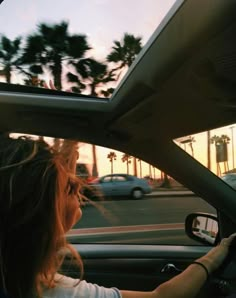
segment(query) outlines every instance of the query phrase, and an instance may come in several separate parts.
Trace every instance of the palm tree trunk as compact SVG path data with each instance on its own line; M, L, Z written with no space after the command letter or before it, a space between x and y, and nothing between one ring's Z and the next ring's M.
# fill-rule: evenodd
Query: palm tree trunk
M54 84L57 90L61 90L62 88L62 63L61 58L62 57L59 56L55 57L54 65L52 71L54 79Z
M156 176L155 178L155 167L153 167L153 178L155 181Z
M189 144L191 150L191 154L193 158L194 157L194 153L193 144L191 141Z
M8 64L5 69L6 82L9 84L11 83L11 68Z
M152 174L151 165L149 163L149 177L152 178Z
M137 161L135 157L133 157L133 161L134 171L134 176L138 177L137 176Z
M98 177L97 162L96 147L95 145L92 145L92 151L93 161L92 176L94 177Z
M142 163L141 165L142 161L141 160L139 161L140 165L140 178L142 178Z
M127 158L127 174L129 174L129 160Z
M113 174L113 158L111 161L111 174Z
M90 91L91 96L97 96L96 89L96 84L91 83L93 84L90 85L91 89L91 93Z

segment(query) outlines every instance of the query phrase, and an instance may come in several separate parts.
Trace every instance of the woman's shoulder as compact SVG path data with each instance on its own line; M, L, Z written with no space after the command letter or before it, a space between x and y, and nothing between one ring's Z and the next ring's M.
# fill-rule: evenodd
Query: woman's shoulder
M57 274L55 278L56 284L57 285L53 288L49 289L45 289L43 294L43 298L55 298L53 297L59 298L74 297L74 298L78 297L85 298L121 298L121 295L118 289L114 288L106 288L95 284L89 283L83 280L75 279L68 277L63 275Z

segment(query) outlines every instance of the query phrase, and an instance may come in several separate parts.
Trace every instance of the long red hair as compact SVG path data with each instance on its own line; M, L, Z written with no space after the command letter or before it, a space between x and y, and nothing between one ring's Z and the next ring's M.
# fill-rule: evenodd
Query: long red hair
M67 194L66 189L68 185L68 179L66 163L62 155L52 150L45 142L32 140L28 138L22 138L16 139L1 137L0 140L0 287L5 293L11 297L15 297L26 298L34 295L41 297L43 287L53 287L55 284L54 277L61 265L65 255L64 251L69 251L77 261L80 266L82 275L83 268L80 257L66 241L65 234L65 198ZM74 176L74 183L78 180Z

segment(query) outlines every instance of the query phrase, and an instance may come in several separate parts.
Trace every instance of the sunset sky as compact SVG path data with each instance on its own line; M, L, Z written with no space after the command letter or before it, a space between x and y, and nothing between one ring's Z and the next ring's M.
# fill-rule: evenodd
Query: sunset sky
M175 1L173 0L120 0L118 1L110 0L19 0L5 0L0 7L0 34L3 34L12 39L18 36L24 37L28 34L36 31L38 22L54 23L58 23L64 20L69 22L69 33L84 34L88 36L88 40L93 49L90 54L101 61L105 61L106 56L110 52L112 44L114 40L120 40L124 33L127 32L141 37L145 44L151 35L160 23ZM193 145L195 157L200 160L205 166L207 162L206 132L194 137L196 141ZM110 169L110 164L106 156L112 150L97 147L98 157L99 174L102 175L109 173ZM86 162L91 163L90 146L86 145L82 145L80 149L81 155L81 159ZM126 172L126 166L120 161L122 154L117 152L117 160L114 164L114 172ZM231 131L228 127L222 130L217 130L211 133L216 135L226 134L231 137ZM231 169L232 161L232 149L231 144L228 146L229 152L229 164ZM143 163L143 175L149 175L149 170L148 165ZM212 145L212 159L213 171L215 171L215 163L214 148ZM185 149L191 154L188 144ZM16 84L20 78L14 77ZM156 176L160 176L160 171L156 171ZM235 137L236 129L234 129L234 139ZM1 77L0 81L4 81Z
M109 51L114 39L120 39L125 32L131 33L142 37L145 43L154 31L175 1L171 0L121 0L117 1L111 0L40 0L5 0L0 7L1 18L0 19L0 32L6 35L10 38L14 38L17 36L24 36L36 30L36 26L39 22L56 23L65 20L70 24L69 29L71 33L86 34L89 38L90 44L95 48L94 52L97 58L104 59Z

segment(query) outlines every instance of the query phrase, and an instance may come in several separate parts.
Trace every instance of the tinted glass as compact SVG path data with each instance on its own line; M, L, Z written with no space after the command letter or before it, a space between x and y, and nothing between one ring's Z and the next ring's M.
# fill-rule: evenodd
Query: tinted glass
M116 2L103 0L81 1L73 0L69 2L65 0L59 1L53 0L49 1L43 0L22 0L20 1L4 1L0 8L1 13L0 26L0 82L39 87L45 87L45 83L49 84L50 79L58 90L72 90L76 93L102 97L110 97L117 85L134 61L156 28L163 19L175 1L171 0L142 0L138 2L134 0Z
M81 176L89 185L89 191L85 193L89 200L82 203L83 217L73 228L67 235L68 239L73 243L114 243L157 244L180 245L198 245L198 243L188 238L185 234L185 230L184 225L186 216L190 213L195 212L203 212L216 214L216 210L180 183L153 166L126 154L127 159L124 159L124 153L107 148L95 146L96 158L93 158L93 146L90 144L79 143L78 146L79 157L77 161L78 165L84 164L88 170L88 177ZM114 174L128 174L139 179L132 179L125 183L110 183L112 175L110 176L112 169ZM94 166L97 170L98 177L107 176L103 178L103 183L98 184L98 178L92 175ZM53 146L58 145L58 140L47 138L44 139ZM115 152L116 158L110 159L110 152ZM125 176L117 175L118 181ZM61 146L66 140L60 140Z
M213 130L203 132L189 136L185 136L181 138L174 140L180 147L219 177L234 188L236 187L235 181L236 181L235 139L236 135L236 126L234 122L230 125L226 126L217 128Z

